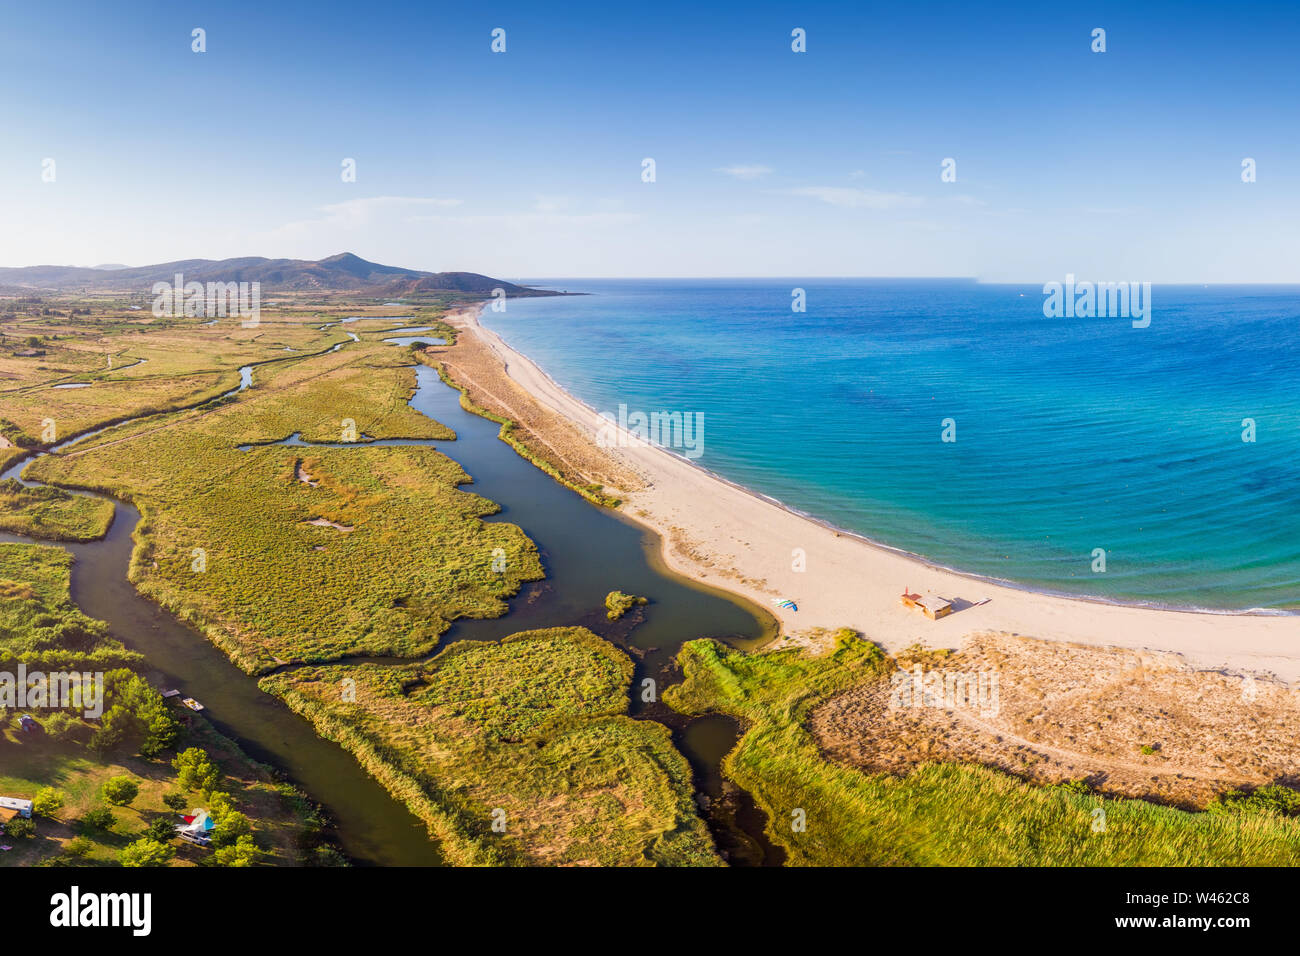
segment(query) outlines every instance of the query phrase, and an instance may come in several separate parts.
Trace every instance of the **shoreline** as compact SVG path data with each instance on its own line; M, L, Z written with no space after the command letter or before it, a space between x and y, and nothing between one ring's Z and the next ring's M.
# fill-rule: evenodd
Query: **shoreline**
M703 584L729 591L761 606L778 621L783 635L799 640L808 633L850 627L893 654L914 643L929 647L961 647L973 634L994 632L1095 646L1109 646L1178 654L1197 667L1271 675L1288 682L1300 680L1300 614L1262 609L1171 608L1052 593L951 569L792 509L776 499L740 485L668 450L628 435L615 447L597 447L596 434L611 424L478 320L482 304L451 311L443 319L484 346L497 360L500 375L584 435L592 450L638 475L644 488L619 489L623 515L661 536L661 558L669 568ZM954 603L954 614L935 622L900 603L902 588L938 594ZM807 571L794 571L792 556L798 547L805 552ZM800 607L797 612L773 606L781 598L790 598Z

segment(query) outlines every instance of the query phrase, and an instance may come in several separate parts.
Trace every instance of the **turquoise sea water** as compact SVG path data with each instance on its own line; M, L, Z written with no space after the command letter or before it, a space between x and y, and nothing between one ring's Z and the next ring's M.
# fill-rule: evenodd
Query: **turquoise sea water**
M983 285L963 280L546 280L527 283L591 295L509 301L506 313L484 312L483 321L598 411L703 413L703 453L695 463L802 512L948 567L1039 589L1120 601L1227 610L1300 610L1300 287L1154 287L1150 327L1136 330L1128 318L1044 318L1042 286ZM806 289L807 312L791 312L791 289ZM942 442L943 421L954 420L956 442ZM1242 441L1246 418L1255 420L1256 441ZM1094 549L1105 550L1106 571L1094 572Z

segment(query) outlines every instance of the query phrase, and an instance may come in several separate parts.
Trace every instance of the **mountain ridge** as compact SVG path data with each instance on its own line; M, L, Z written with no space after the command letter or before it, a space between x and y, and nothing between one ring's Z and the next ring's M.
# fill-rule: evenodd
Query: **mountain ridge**
M440 292L488 295L501 288L508 297L555 295L562 293L525 287L477 273L465 272L431 272L375 263L346 251L319 260L255 257L238 257L219 260L191 259L141 266L90 267L43 265L24 267L0 267L0 287L21 292L151 292L154 282L173 282L179 272L187 282L260 282L263 292L363 292L392 297Z

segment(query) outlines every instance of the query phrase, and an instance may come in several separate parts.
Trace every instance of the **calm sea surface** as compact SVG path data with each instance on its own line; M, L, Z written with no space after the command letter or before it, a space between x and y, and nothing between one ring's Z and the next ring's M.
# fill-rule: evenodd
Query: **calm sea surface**
M509 301L505 313L484 312L484 322L580 398L604 413L669 411L703 415L703 452L696 463L803 512L944 566L1045 590L1132 602L1220 609L1300 609L1300 287L1154 287L1151 326L1136 330L1128 318L1044 318L1042 288L943 280L618 280L544 279L528 283L590 296ZM806 290L806 313L790 309L795 286ZM1105 550L1105 573L1093 572L1095 549ZM1254 421L1255 442L1243 441L1244 418ZM942 441L946 419L951 419L956 441Z

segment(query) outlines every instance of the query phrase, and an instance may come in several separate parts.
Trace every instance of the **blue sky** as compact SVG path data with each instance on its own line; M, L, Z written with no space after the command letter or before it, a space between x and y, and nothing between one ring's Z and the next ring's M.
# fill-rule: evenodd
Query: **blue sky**
M974 276L992 281L1045 281L1064 277L1161 282L1300 281L1300 10L1295 5L1243 4L974 4L568 4L557 14L526 4L140 3L6 4L0 36L0 265L134 263L250 255L316 258L345 250L379 261L428 269L463 269L503 276ZM807 30L807 53L790 51L792 28ZM191 52L192 28L207 30L207 53ZM491 53L491 30L506 29L506 53ZM1257 183L1240 181L1244 157L1257 161ZM944 158L956 159L957 182L939 181ZM1090 51L1093 28L1106 31L1107 53ZM357 182L341 182L340 163L355 158ZM641 182L642 158L655 158L656 182ZM55 159L55 182L41 182L43 159Z

